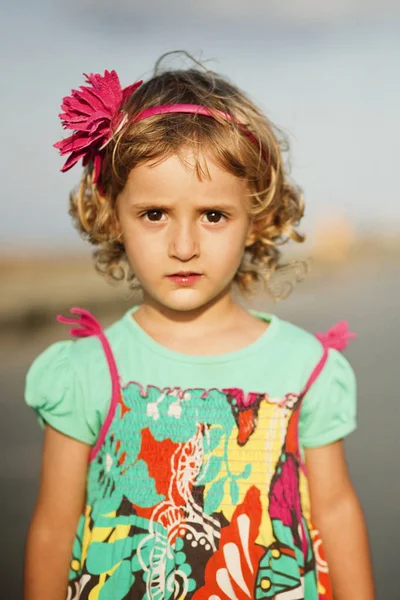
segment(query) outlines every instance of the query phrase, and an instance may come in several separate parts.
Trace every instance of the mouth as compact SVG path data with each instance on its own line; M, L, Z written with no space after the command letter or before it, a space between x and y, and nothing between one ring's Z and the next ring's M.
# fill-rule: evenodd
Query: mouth
M172 281L176 284L182 286L190 286L195 284L199 279L203 277L203 274L201 273L189 271L182 271L168 275L167 274L167 278Z
M168 275L168 277L182 277L197 276L201 276L202 274L197 272L187 271L180 271L182 272L178 272Z

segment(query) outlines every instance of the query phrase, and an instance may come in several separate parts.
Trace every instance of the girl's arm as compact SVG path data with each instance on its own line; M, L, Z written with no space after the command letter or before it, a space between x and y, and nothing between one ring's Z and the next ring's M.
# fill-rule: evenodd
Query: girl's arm
M362 510L348 473L345 458L343 442L339 441L328 445L304 450L310 489L312 519L313 523L320 533L324 546L325 554L329 567L333 590L334 600L374 600L375 596L369 547L365 522Z
M27 536L24 577L24 600L65 600L67 591L68 575L75 530L85 502L86 479L90 449L88 445L61 434L50 426L46 426L38 498Z

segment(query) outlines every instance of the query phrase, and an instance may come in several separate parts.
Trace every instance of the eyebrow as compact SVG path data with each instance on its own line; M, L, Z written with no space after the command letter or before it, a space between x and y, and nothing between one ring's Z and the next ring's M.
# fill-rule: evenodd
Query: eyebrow
M169 206L165 202L161 201L150 201L146 202L134 202L130 203L130 208L137 209L146 209L157 206L157 207L161 208L165 206L165 207Z
M197 208L197 210L205 211L206 210L232 210L236 207L234 204L225 202L217 201L214 202L210 201L205 201L202 205ZM134 202L131 204L131 208L141 210L152 208L171 208L168 202L160 200L161 201L155 200L156 201L140 202Z

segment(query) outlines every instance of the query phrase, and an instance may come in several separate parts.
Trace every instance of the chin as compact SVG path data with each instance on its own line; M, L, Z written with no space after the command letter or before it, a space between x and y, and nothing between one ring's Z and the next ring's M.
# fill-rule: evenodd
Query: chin
M218 292L211 294L206 294L202 293L198 290L192 289L184 289L180 290L176 290L160 296L157 295L153 296L154 300L168 309L174 311L184 312L197 311L210 304L219 296Z
M163 302L164 306L171 310L183 312L188 312L195 311L201 309L204 305L208 304L208 299L192 298L185 298L165 299Z

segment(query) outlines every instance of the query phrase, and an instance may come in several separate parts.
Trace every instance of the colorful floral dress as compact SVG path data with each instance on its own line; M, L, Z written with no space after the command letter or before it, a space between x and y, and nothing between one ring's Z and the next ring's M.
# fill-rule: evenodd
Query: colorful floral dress
M341 342L348 334L343 323L320 340L323 346L322 357L310 373L305 388L274 398L265 389L247 393L236 387L220 389L143 387L137 380L121 384L111 346L97 321L86 311L78 311L78 319L60 319L78 324L71 332L79 336L96 336L101 341L111 374L112 396L110 407L91 455L88 473L86 506L79 524L73 548L67 600L126 600L141 599L164 600L246 600L250 599L301 600L328 600L332 598L327 567L319 534L311 523L308 487L298 436L298 420L303 397L319 375L326 361L329 346L342 347Z

